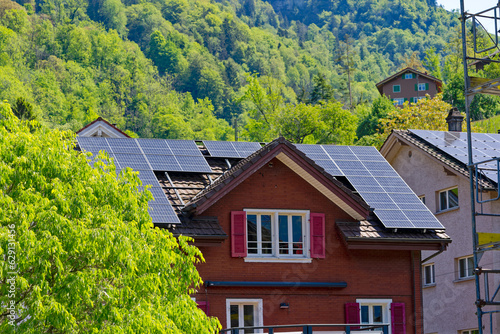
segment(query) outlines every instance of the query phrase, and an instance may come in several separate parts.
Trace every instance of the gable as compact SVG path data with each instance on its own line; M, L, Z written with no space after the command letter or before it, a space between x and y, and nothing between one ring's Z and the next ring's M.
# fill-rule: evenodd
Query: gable
M123 132L116 127L100 117L98 119L81 129L76 132L80 137L95 137L116 138L131 138L127 134Z

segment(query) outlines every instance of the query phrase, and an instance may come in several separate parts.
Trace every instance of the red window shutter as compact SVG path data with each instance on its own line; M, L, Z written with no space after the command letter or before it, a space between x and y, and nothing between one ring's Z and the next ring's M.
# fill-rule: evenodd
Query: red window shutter
M209 314L209 303L206 301L196 301L197 305L197 307L203 311L208 317Z
M360 307L359 303L346 303L345 306L346 323L349 324L359 324L360 322ZM352 327L351 330L355 329L359 329L359 327Z
M403 303L391 303L391 318L392 330L392 334L405 334L406 332L405 315L405 304Z
M311 258L325 258L325 214L321 213L310 213L310 224Z
M247 257L247 247L246 224L246 211L231 211L231 247L232 257Z

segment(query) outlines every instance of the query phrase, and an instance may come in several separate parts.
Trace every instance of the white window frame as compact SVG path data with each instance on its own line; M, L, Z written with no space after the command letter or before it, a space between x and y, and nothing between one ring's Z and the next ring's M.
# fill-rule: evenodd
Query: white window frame
M477 328L475 329L462 330L458 333L461 334L478 334L479 332L479 330Z
M456 186L442 190L438 192L438 200L439 212L457 208L460 206L460 198L458 192L458 187ZM450 192L456 189L457 191L457 204L456 206L450 207L449 198L449 192ZM446 207L443 208L441 202L441 194L446 194Z
M418 86L418 91L424 91L428 90L426 88L426 83L419 83Z
M435 279L435 264L433 263L429 264L424 265L422 269L423 275L422 274L423 280L423 285L424 287L429 286L433 286L436 284ZM428 283L428 281L427 268L429 268L430 272L430 279Z
M420 196L417 197L423 202L421 203L426 204L426 199L425 195L422 195Z
M382 311L383 318L382 320L384 324L390 324L388 330L388 334L391 334L391 320L390 307L392 303L392 299L358 299L355 301L359 304L360 314L360 322L363 324L361 321L362 319L362 314L361 312L362 306L368 306L369 308L378 305L382 306L383 313ZM364 323L364 325L372 325L372 323ZM371 314L369 311L369 315L371 318ZM373 320L371 319L368 321L370 322ZM377 326L377 323L373 324ZM366 332L369 333L371 332Z
M400 93L401 91L401 85L393 85L393 92L396 93ZM396 92L396 87L398 87L398 89Z
M404 79L413 79L413 73L405 73L405 75Z
M249 215L271 215L271 221L272 247L273 251L272 254L250 254L247 250L247 257L244 258L245 262L289 262L308 263L312 262L312 258L310 256L310 210L289 210L267 209L243 209ZM303 226L302 231L303 245L302 254L299 255L279 254L279 231L278 227L279 219L279 215L298 215L303 217ZM257 228L257 241L261 238L259 225ZM246 222L245 226L247 235L248 237L248 224ZM247 248L248 246L248 239L247 241Z
M472 259L472 262L473 262L473 255L468 255L470 256L466 256L458 258L457 259L457 278L460 280L469 279L474 277L474 267L473 263L472 263L472 275L468 275L469 271L471 268L469 268L469 263L468 259ZM465 276L461 276L461 263L465 263L465 271L466 275Z
M427 98L424 96L420 96L418 97L413 97L413 103L417 103L418 101Z
M393 99L394 105L403 105L405 101L404 102L404 98L395 98Z
M227 329L231 328L231 316L230 305L239 305L239 316L240 324L243 318L242 316L243 312L243 307L240 306L247 305L254 305L254 313L255 317L254 322L254 326L263 326L263 303L262 299L236 299L230 298L226 300L226 309ZM263 329L258 329L253 332L256 333L263 333ZM241 334L244 332L240 330ZM245 327L244 326L237 326L239 327Z

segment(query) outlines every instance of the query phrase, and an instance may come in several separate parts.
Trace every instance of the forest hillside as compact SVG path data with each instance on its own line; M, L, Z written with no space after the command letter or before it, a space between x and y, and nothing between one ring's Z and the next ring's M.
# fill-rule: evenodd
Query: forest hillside
M273 0L268 2L260 0L88 0L0 0L0 99L20 108L32 108L34 114L50 127L77 130L100 115L128 132L144 137L234 140L236 126L239 139L266 140L276 135L286 135L299 142L351 142L373 130L361 132L358 125L373 113L372 103L380 98L374 84L405 66L416 64L425 66L424 70L449 82L456 73L448 57L454 53L453 43L458 37L458 15L437 6L434 0L343 0L333 1ZM311 123L308 130L298 129L297 122L312 114L322 123ZM354 123L345 133L332 130Z

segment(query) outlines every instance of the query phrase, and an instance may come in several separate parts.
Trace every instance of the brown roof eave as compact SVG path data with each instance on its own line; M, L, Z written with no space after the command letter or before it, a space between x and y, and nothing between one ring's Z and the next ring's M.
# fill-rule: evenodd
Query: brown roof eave
M413 239L411 240L403 238L399 239L386 239L382 238L369 240L369 239L361 237L350 237L345 239L348 249L369 249L392 250L437 250L446 249L447 245L451 243L451 239L446 239L438 240L434 239L430 240L422 239Z

